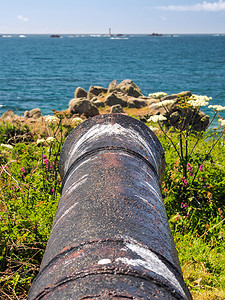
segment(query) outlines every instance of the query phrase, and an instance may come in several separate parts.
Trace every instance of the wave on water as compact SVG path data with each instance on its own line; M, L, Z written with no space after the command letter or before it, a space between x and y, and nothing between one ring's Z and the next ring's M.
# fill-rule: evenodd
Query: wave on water
M112 37L109 39L116 40L127 40L130 38L126 37Z
M6 107L6 105L1 105L0 103L0 107Z
M13 36L11 35L2 35L3 38L11 38Z

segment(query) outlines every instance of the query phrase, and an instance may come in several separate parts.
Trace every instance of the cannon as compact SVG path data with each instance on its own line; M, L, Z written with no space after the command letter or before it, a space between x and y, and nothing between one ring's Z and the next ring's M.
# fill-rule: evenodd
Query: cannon
M38 275L34 281L28 295L28 300L39 299L167 299L193 299L184 282L173 238L170 230L161 192L161 183L165 166L164 152L159 141L153 132L143 123L135 119L122 114L98 115L89 119L76 127L70 134L62 147L59 165L62 182L62 191L51 232Z

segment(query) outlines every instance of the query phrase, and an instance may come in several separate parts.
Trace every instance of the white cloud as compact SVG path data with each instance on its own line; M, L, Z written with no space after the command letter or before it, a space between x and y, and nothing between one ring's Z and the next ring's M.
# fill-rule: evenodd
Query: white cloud
M17 18L22 21L25 22L29 21L28 20L28 18L26 17L21 16L23 15L19 15Z
M203 1L205 2L195 4L193 5L175 5L163 6L157 7L158 9L170 11L203 11L212 12L225 11L225 1L221 0L219 0L219 1L211 3L209 2Z

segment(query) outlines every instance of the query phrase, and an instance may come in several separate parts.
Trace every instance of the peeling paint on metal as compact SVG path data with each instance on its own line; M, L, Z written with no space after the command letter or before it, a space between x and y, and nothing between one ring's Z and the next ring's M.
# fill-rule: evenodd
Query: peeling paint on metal
M102 259L98 261L98 264L101 265L110 264L112 262L111 259Z
M148 200L144 198L139 195L137 195L135 194L134 196L140 199L146 203L147 203L147 205L151 206L160 217L161 217L160 213L156 210L155 206L150 203L149 200Z
M86 174L80 178L79 181L77 181L72 184L65 189L63 191L62 195L65 194L69 193L67 192L71 193L80 186L85 183L85 182L88 178L87 179L88 175L89 174ZM77 172L76 171L76 168L75 168L68 177L67 180L71 177L72 177L73 173ZM81 167L80 165L79 167Z
M124 127L117 123L113 124L97 124L91 128L88 132L84 134L76 144L73 149L70 155L71 157L72 158L80 146L81 145L88 140L89 142L97 140L100 137L107 138L107 136L119 135L124 137L125 138L129 138L134 140L140 142L143 147L148 150L154 162L154 166L157 170L157 163L155 159L154 154L149 146L149 141L144 140L140 134L134 130L129 129ZM70 163L70 160L68 159L66 166L67 170Z
M67 215L73 208L74 210L74 207L79 203L77 202L75 203L71 206L63 213L59 219L57 219L57 222L55 222L52 228L52 230L60 223L61 219Z
M150 270L163 277L174 285L181 292L184 297L185 295L184 291L183 289L178 281L174 275L162 261L157 256L157 255L148 249L139 245L136 243L126 243L126 247L134 252L139 255L142 259L131 259L124 257L120 257L116 259L116 261L120 261L125 264L128 265L142 267L142 268Z

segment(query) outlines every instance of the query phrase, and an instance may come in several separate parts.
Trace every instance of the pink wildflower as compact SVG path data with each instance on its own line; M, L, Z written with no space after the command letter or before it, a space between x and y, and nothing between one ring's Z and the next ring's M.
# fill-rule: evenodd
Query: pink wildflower
M46 157L47 156L43 154L42 158L45 159Z
M25 173L25 170L23 166L21 169L22 174L23 173Z
M179 214L177 214L176 219L177 222L180 216L179 215Z
M182 187L183 185L183 187L188 184L186 177L182 177L184 178L181 178L181 180L183 183Z
M199 170L200 171L202 171L204 167L204 163L203 165L200 165Z
M190 163L187 163L187 167L190 173L188 174L191 176L193 176L193 169L191 167Z

